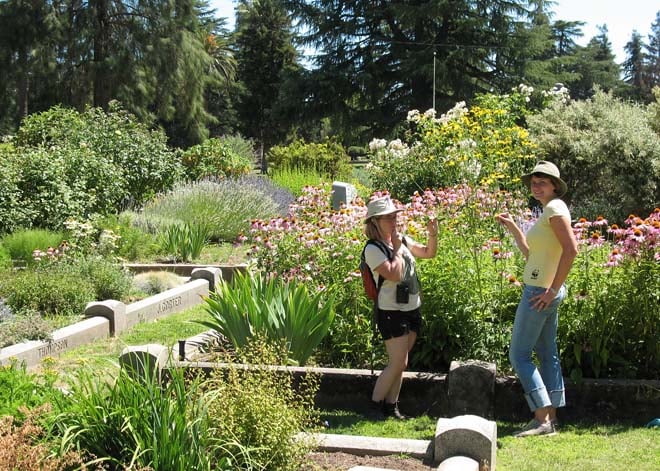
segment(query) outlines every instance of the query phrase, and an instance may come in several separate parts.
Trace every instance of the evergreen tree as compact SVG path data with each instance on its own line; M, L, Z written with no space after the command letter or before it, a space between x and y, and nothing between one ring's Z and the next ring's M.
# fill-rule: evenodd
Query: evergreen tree
M643 43L640 35L637 31L633 31L630 41L625 45L624 49L626 53L626 59L623 64L624 76L624 81L629 87L627 94L630 98L639 100L643 97L646 89L646 85L644 79L644 64Z
M649 89L653 89L653 87L660 86L660 11L657 11L655 20L652 24L651 28L651 32L648 37L648 43L645 47L646 51L645 64L646 62L645 84Z
M573 99L586 99L594 95L596 86L606 92L620 88L621 82L619 76L620 70L615 61L615 57L609 40L607 26L598 26L599 34L593 37L585 48L578 48L575 54L576 59L575 70L579 76L578 80L565 82L569 89Z
M439 112L449 109L457 101L469 99L478 93L496 90L508 91L513 83L519 81L523 72L526 49L521 47L521 33L530 27L529 20L540 4L542 9L550 2L537 0L533 9L528 9L529 1L515 0L493 0L486 2L473 2L465 0L398 0L384 1L284 0L286 7L297 19L304 45L313 47L317 53L313 60L314 69L312 79L317 88L314 98L316 112L331 117L337 128L341 127L348 135L358 132L368 136L378 135L387 136L411 108L426 111L434 105Z
M242 0L239 4L236 22L235 40L237 51L237 77L240 87L238 109L242 133L246 136L254 139L260 144L262 157L265 151L285 135L292 124L285 117L276 113L280 96L280 89L287 75L293 73L298 69L297 60L297 53L293 44L290 21L280 1L276 0Z

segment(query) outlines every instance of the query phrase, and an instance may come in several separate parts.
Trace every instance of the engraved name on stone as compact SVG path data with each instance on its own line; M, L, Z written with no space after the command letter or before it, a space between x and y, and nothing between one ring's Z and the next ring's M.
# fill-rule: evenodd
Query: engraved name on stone
M157 313L166 312L164 311L170 310L177 306L181 305L182 301L181 295L173 298L164 301L159 304L158 307Z
M54 342L50 342L46 345L42 347L38 348L38 352L39 358L42 358L49 355L60 352L68 348L68 339L64 339Z

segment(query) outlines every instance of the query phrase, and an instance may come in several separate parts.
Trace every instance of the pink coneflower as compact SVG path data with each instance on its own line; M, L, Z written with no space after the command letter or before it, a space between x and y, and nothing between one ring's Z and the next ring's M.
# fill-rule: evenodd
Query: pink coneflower
M601 246L605 241L605 239L601 236L600 232L593 231L591 234L588 241L588 244L594 246Z
M601 215L599 215L593 223L593 226L599 227L603 227L608 225L608 221Z
M584 300L588 298L588 292L587 294L586 290L580 290L580 292L575 297L575 299L579 301Z
M575 223L574 228L576 228L585 229L591 227L592 223L587 220L586 218L582 217Z

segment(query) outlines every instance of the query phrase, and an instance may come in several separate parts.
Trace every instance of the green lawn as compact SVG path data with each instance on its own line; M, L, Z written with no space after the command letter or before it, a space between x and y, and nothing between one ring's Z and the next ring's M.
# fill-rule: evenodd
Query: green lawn
M641 470L648 471L660 470L660 428L647 429L642 425L593 424L587 423L562 425L559 434L551 437L530 437L522 439L514 438L513 434L525 424L520 423L498 422L498 447L496 469L502 471L581 471ZM388 420L383 422L373 422L365 420L361 415L345 411L333 411L322 414L322 419L327 425L324 432L328 433L431 440L435 432L436 419L425 416L417 417L407 421Z
M559 435L551 437L535 437L517 439L512 436L523 424L517 423L498 422L498 442L497 471L593 471L628 470L660 471L660 428L646 429L643 424L596 424L592 423L562 424ZM91 366L96 369L106 369L110 377L116 376L117 360L123 348L129 345L156 343L173 347L178 340L191 337L208 329L193 322L207 316L202 305L151 323L140 324L117 338L111 338L68 351L62 356L49 361L48 366L66 375L82 365ZM322 414L321 420L327 422L324 432L332 433L431 440L434 436L436 419L424 415L407 421L369 422L361 415L344 411L331 411Z

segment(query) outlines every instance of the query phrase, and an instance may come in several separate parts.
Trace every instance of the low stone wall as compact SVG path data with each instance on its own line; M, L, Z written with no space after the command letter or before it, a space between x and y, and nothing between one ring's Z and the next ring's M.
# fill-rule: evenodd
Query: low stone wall
M29 368L36 367L45 357L56 357L71 349L119 334L140 323L149 322L159 318L183 311L200 304L203 300L222 278L220 268L197 268L192 271L190 280L185 284L132 304L126 305L120 301L112 300L88 303L84 314L86 319L53 332L51 340L45 341L29 341L7 347L0 350L0 365L5 365L17 361L24 364Z

